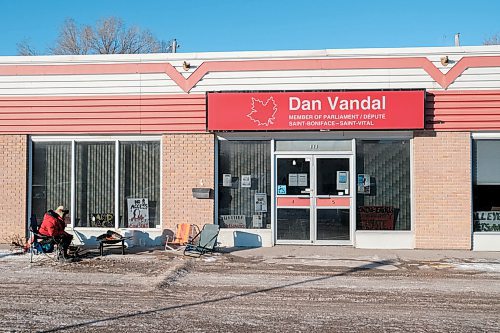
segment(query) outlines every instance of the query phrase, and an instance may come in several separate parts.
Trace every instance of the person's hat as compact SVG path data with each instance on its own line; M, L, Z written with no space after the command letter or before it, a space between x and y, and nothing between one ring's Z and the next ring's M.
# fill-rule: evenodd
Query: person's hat
M66 210L64 206L58 206L55 211L59 216L63 217L64 215L69 213L69 211L67 208Z

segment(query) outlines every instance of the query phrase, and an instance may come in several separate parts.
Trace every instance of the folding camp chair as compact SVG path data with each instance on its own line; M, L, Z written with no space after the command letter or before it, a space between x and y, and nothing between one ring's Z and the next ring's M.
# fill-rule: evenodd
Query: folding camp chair
M29 247L30 257L30 263L34 262L33 261L33 256L36 254L43 254L55 260L58 260L63 257L63 250L59 240L51 236L47 236L43 235L38 232L38 224L35 214L30 217L29 231L30 231ZM49 256L49 254L53 253L53 256Z
M73 238L70 245L68 249L71 254L75 257L79 257L80 252L85 246L86 245L79 232L75 230L73 226L71 226L70 229L73 236Z
M166 237L165 250L179 251L185 247L194 237L199 231L199 229L197 225L186 223L182 223L177 225L176 231L175 235L169 236Z
M219 231L219 226L214 224L205 224L200 232L194 237L192 241L187 244L184 250L184 255L193 256L199 257L204 254L214 252L215 247L217 238Z

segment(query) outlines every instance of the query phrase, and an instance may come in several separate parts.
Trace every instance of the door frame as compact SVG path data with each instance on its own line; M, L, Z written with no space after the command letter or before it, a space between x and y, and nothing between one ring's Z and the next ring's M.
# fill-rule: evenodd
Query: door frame
M314 198L318 198L317 189L317 167L318 165L317 160L323 158L334 158L339 159L343 158L349 160L349 194L346 196L329 196L333 198L339 198L346 197L350 198L350 202L349 206L339 206L338 208L349 208L349 240L317 240L317 209L327 209L325 208L319 208L314 203L314 228L315 236L313 240L314 245L354 245L355 221L356 221L355 201L356 191L355 185L354 158L353 154L343 154L341 153L337 154L329 153L327 154L313 154L314 176L315 174L314 185L315 192L314 194ZM320 196L324 198L328 196Z
M307 206L309 209L309 239L305 240L278 240L277 235L277 219L278 201L277 186L278 158L309 158L309 183L310 188L313 187L312 179L313 171L313 155L306 152L298 152L293 154L287 153L282 154L278 153L274 153L273 159L274 169L272 173L273 177L272 189L274 206L273 207L273 218L272 222L274 231L274 242L278 245L290 244L297 245L310 245L312 244L311 240L313 231L312 226L313 213L312 210L312 198L310 194L298 195L291 195L286 197L303 198L309 198L309 205ZM296 206L283 206L282 208L300 208Z
M271 187L273 195L272 199L273 203L273 207L272 222L274 231L274 242L278 245L292 244L299 245L354 245L355 217L355 192L355 172L353 172L355 167L354 154L339 153L326 151L324 152L303 152L289 153L291 152L282 153L276 152L273 156L273 174ZM313 193L308 196L310 199L309 207L310 211L310 235L308 240L277 240L277 211L278 207L277 181L277 160L280 158L310 158L310 169L309 173L310 181L310 187ZM323 158L345 158L349 159L349 196L343 196L350 198L350 205L342 208L349 208L349 240L317 240L317 211L316 200L317 196L316 192L317 188L317 160ZM337 198L342 196L332 196L330 197ZM302 196L296 195L292 197L300 197ZM285 206L279 208L289 208Z

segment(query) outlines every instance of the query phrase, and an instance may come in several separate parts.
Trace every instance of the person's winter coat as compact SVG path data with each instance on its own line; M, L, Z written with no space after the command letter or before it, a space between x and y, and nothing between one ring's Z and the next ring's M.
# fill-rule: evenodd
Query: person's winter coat
M39 233L46 236L50 236L54 237L66 234L65 230L65 223L61 216L52 210L50 210L45 214L39 229Z

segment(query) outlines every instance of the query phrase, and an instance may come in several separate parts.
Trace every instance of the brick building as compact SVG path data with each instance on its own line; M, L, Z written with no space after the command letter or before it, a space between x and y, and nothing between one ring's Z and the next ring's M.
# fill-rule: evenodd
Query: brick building
M365 248L394 248L500 250L500 76L500 46L469 47L377 49L80 56L0 57L0 184L0 242L7 242L16 235L26 236L28 218L33 213L40 219L44 212L61 204L69 207L68 229L90 244L107 229L133 233L149 245L159 244L178 223L219 223L221 246L273 246L277 244L343 245Z

